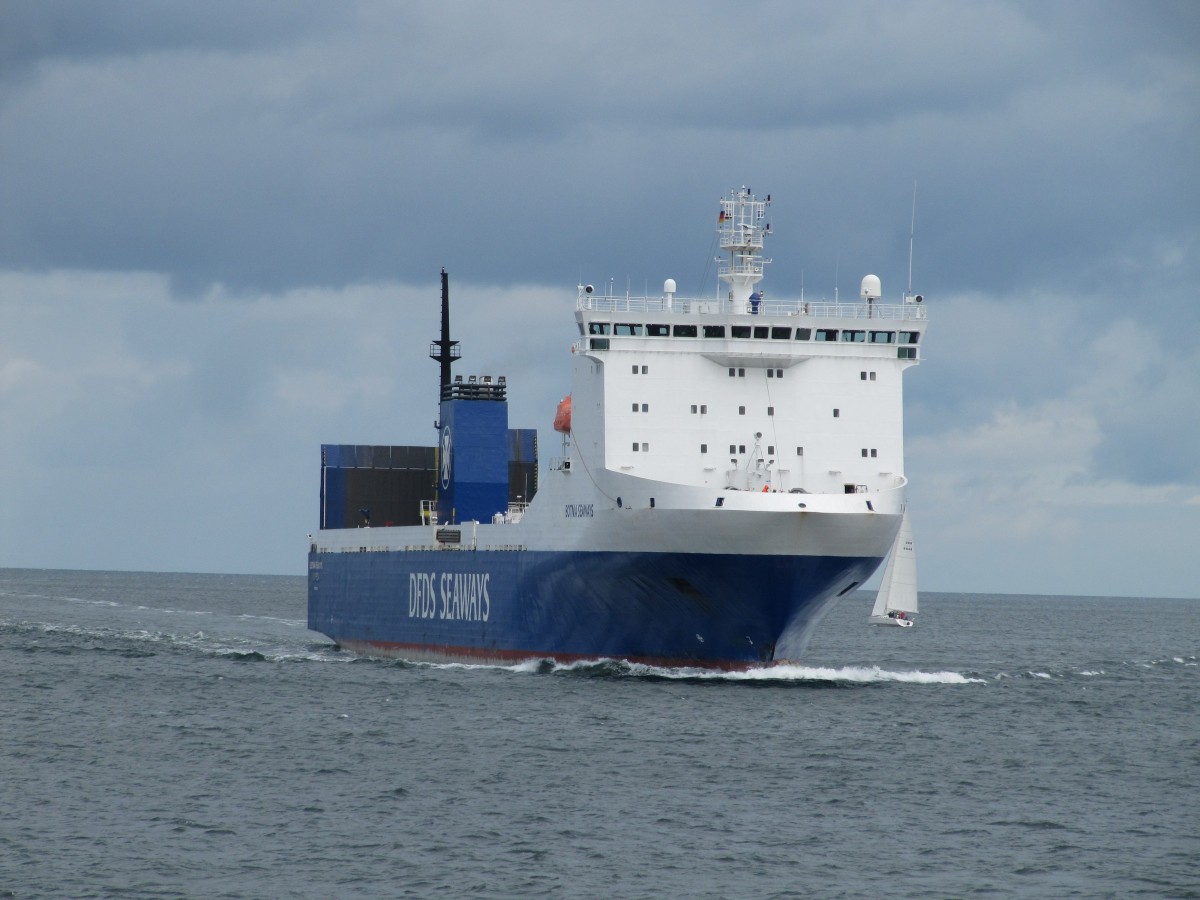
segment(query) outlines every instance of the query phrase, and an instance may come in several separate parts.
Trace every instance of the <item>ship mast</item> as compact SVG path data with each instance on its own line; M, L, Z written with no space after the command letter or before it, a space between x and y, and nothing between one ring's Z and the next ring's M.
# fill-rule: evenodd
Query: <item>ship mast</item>
M450 340L448 275L444 267L441 271L441 333L440 340L431 343L429 354L431 358L440 363L440 397L445 398L451 386L451 364L460 358L461 350L458 345L459 341Z
M735 312L757 312L763 295L754 287L763 277L763 266L772 260L761 257L765 236L771 229L765 219L766 209L770 202L770 195L759 201L744 185L740 191L731 192L729 196L721 199L718 226L721 250L728 255L717 258L719 279L729 284L728 298Z

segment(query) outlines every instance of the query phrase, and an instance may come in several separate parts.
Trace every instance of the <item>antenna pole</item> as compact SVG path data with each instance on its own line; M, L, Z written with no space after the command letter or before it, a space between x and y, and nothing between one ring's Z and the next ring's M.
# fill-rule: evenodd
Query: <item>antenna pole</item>
M912 270L913 248L913 242L915 230L915 212L917 185L915 178L914 181L912 207L912 216L910 224L910 242L908 266L908 282L906 296L906 301L912 292Z

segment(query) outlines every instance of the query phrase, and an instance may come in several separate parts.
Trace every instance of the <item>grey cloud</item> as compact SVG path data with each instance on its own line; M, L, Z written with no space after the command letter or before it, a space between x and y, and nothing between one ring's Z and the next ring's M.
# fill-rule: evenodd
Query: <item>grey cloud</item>
M0 115L0 140L11 163L0 176L0 263L11 266L143 269L167 273L185 293L200 293L212 282L261 290L389 277L421 278L446 261L478 280L567 279L594 260L629 268L607 274L658 281L645 246L675 274L703 282L704 228L662 228L661 220L702 223L698 205L745 181L776 195L776 233L797 248L772 270L776 289L798 291L801 280L832 291L835 266L850 279L890 264L887 283L899 287L907 254L907 197L914 179L920 182L920 255L930 291L980 281L1001 289L1055 277L1097 277L1091 261L1127 244L1129 233L1172 235L1189 216L1200 178L1185 161L1199 128L1179 102L1195 84L1195 68L1155 46L1098 59L1088 49L1120 29L1105 19L1074 30L1038 6L926 4L752 6L745 21L746 49L731 41L722 6L626 7L624 17L555 5L522 17L495 5L410 8L361 3L335 15L329 6L252 8L245 25L232 8L201 27L196 5L89 6L88 21L115 9L90 44L77 24L64 37L43 40L38 75L10 90ZM146 20L122 39L133 9Z
M41 63L89 60L175 51L242 51L285 44L301 36L327 29L347 20L342 5L322 2L262 2L249 4L234 0L164 3L153 0L123 0L112 4L89 0L9 0L0 7L0 77L7 78Z

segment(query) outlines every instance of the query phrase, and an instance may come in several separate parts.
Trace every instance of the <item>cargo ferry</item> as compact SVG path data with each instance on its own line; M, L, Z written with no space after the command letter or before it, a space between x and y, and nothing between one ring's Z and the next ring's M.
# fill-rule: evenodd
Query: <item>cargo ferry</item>
M509 428L505 376L453 374L462 350L450 336L449 278L442 272L442 329L429 354L442 367L435 447L322 446L321 525L308 547L308 625L350 651L419 661L504 663L543 658L563 662L609 658L660 665L743 669L800 657L822 615L870 578L899 540L911 556L912 536L906 513L902 386L904 371L918 364L927 317L923 297L906 290L900 303L883 303L879 278L868 274L854 303L771 296L762 289L770 201L742 188L720 198L717 213L719 297L683 298L669 277L657 297L616 296L587 284L577 286L574 342L562 362L571 369L570 392L554 413L555 447L543 466L538 460L536 430ZM915 568L906 567L915 600Z

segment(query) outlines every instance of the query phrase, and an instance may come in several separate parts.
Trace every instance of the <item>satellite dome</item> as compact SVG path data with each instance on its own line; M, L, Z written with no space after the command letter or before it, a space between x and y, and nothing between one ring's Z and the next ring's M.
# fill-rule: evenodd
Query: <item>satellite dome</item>
M860 294L861 298L869 301L878 300L881 296L881 281L877 275L869 274L862 279Z

